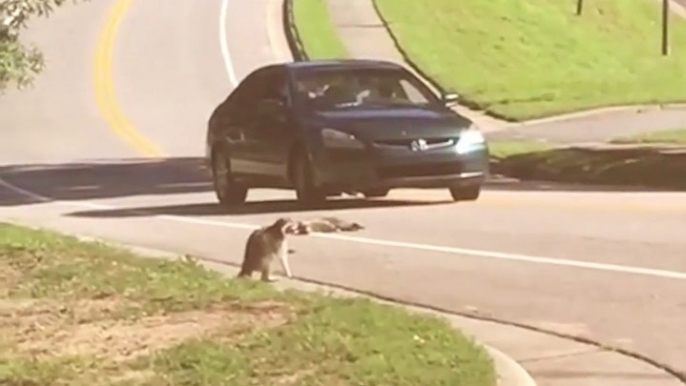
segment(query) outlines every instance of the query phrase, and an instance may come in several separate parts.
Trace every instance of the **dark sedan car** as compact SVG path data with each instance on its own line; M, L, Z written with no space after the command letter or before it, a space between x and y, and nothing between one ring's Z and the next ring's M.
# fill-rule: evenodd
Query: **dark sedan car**
M488 148L483 136L470 120L453 112L448 105L454 101L452 94L438 97L418 78L400 65L383 61L357 60L299 62L264 66L249 74L212 113L206 137L206 160L211 170L217 197L225 206L244 203L249 188L276 188L295 189L300 202L312 202L343 193L361 193L368 197L383 197L393 188L448 188L455 201L472 201L477 199L488 170Z

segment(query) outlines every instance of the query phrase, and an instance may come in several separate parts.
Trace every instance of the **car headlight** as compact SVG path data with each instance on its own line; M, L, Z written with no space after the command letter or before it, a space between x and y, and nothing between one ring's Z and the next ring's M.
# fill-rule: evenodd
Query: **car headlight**
M359 140L352 134L337 130L329 128L325 128L321 131L323 142L325 147L333 148L354 149L362 149L365 147L364 143Z
M470 127L462 131L460 135L459 139L457 143L457 150L459 154L467 153L474 150L479 149L483 147L485 143L485 138L479 129L475 125L471 125Z

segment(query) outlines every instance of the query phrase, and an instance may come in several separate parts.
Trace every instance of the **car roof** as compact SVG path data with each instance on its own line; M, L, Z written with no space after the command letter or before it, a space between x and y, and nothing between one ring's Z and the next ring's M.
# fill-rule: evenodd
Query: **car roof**
M317 59L313 60L290 62L284 65L287 68L300 71L300 70L315 69L396 69L394 70L403 69L402 65L392 62L383 60L361 59Z

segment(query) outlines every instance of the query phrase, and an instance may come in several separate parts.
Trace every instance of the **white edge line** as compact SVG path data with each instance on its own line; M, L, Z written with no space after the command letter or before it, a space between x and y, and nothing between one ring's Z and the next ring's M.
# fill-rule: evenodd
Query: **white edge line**
M575 260L563 259L497 252L468 249L394 241L388 241L358 237L329 234L317 234L316 237L318 237L370 244L405 248L465 255L477 257L485 257L495 259L519 261L533 263L574 267L617 272L686 280L686 273L656 269L626 266L610 264L587 262Z
M362 243L437 251L484 257L524 261L537 263L574 266L578 267L666 277L681 279L686 279L686 274L661 270L627 267L606 264L590 263L561 259L555 259L482 251L408 243L337 235L319 234L314 233L310 236ZM234 87L238 84L230 53L228 46L226 21L228 14L228 6L229 0L222 0L219 18L219 37L222 56L229 80ZM117 209L116 207L83 201L76 202L56 200L46 197L11 184L0 178L0 185L18 193L43 203L55 203L66 206L96 209ZM216 226L245 229L255 229L259 227L254 225L213 221L166 215L159 215L149 214L160 219L192 224ZM484 345L492 356L508 362L514 369L521 369L520 377L527 381L527 384L535 385L529 374L515 361L493 347ZM512 366L513 362L517 366Z
M313 233L309 236L335 240L366 244L444 253L504 260L581 268L596 270L658 277L682 280L686 280L686 273L674 271L599 263L516 254L441 246L349 236L320 233ZM151 217L169 221L191 224L250 230L258 228L258 225L218 221L170 215L160 215L140 210L137 213L145 214ZM123 208L83 201L73 202L54 200L19 187L9 183L0 178L0 185L22 195L27 196L44 203L52 202L66 206L96 209L120 210Z
M229 80L234 87L238 84L234 68L233 67L227 40L227 27L226 22L228 14L228 8L229 0L222 0L219 16L219 38L222 56Z
M503 381L512 381L521 386L536 386L536 383L526 369L515 360L496 348L483 342L479 342L489 354L493 360L499 378L498 385ZM116 209L115 207L82 201L74 202L55 200L19 187L8 182L0 178L0 185L8 189L41 202L48 203L53 203L75 207L82 207L104 209ZM252 229L257 228L257 226L245 224L235 224L211 221L197 220L190 218L162 215L152 215L155 217L162 219L185 222L186 223L197 223L201 225L217 225L247 229ZM173 257L177 255L169 251L164 251L125 244L119 244L134 251L153 251L153 254L157 254L164 255L168 257ZM83 241L105 241L105 240L98 237L75 234L73 235ZM290 276L290 268L284 267L289 278ZM410 306L411 311L416 308L423 309L422 307ZM314 237L318 234L312 234ZM108 243L113 243L110 241L106 241ZM352 294L358 294L353 291Z
M598 270L644 275L686 280L686 273L655 269L635 267L561 259L496 252L428 245L394 241L388 241L350 236L326 234L313 234L311 236L337 240L369 244L448 253L491 258L495 259L519 261L533 263L566 266ZM228 11L229 0L222 0L220 14L220 41L222 54L229 79L235 87L237 82L228 47L226 22ZM215 226L219 226L246 229L253 229L257 227L238 223L230 223L163 215L152 215L156 217L173 221ZM28 192L30 196L35 198L35 194Z

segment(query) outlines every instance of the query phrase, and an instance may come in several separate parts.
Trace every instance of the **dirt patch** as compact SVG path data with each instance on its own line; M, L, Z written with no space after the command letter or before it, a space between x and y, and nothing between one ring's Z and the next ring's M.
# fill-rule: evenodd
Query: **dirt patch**
M14 287L18 283L21 278L21 273L4 262L0 262L0 296L6 297L10 289Z
M134 307L135 303L114 298L72 301L67 303L60 303L54 300L40 299L0 299L0 329L12 329L14 335L23 335L33 330L58 329L69 323L79 324L111 317L116 312L126 307Z
M122 307L122 302L112 299L81 301L68 307L32 300L0 300L0 333L11 340L8 345L17 354L37 356L85 355L116 361L127 360L178 344L189 339L215 334L224 339L230 339L257 328L275 327L288 321L290 310L286 305L275 303L266 303L247 306L222 305L206 310L197 310L124 319L106 318L109 314Z
M310 368L308 369L303 369L295 372L294 374L286 375L274 379L275 384L283 386L287 386L296 385L306 378L316 374L316 369Z
M140 371L130 370L124 372L121 374L110 377L108 380L110 384L123 384L134 383L140 384L145 381L148 381L155 378L157 374L153 371L149 370Z

